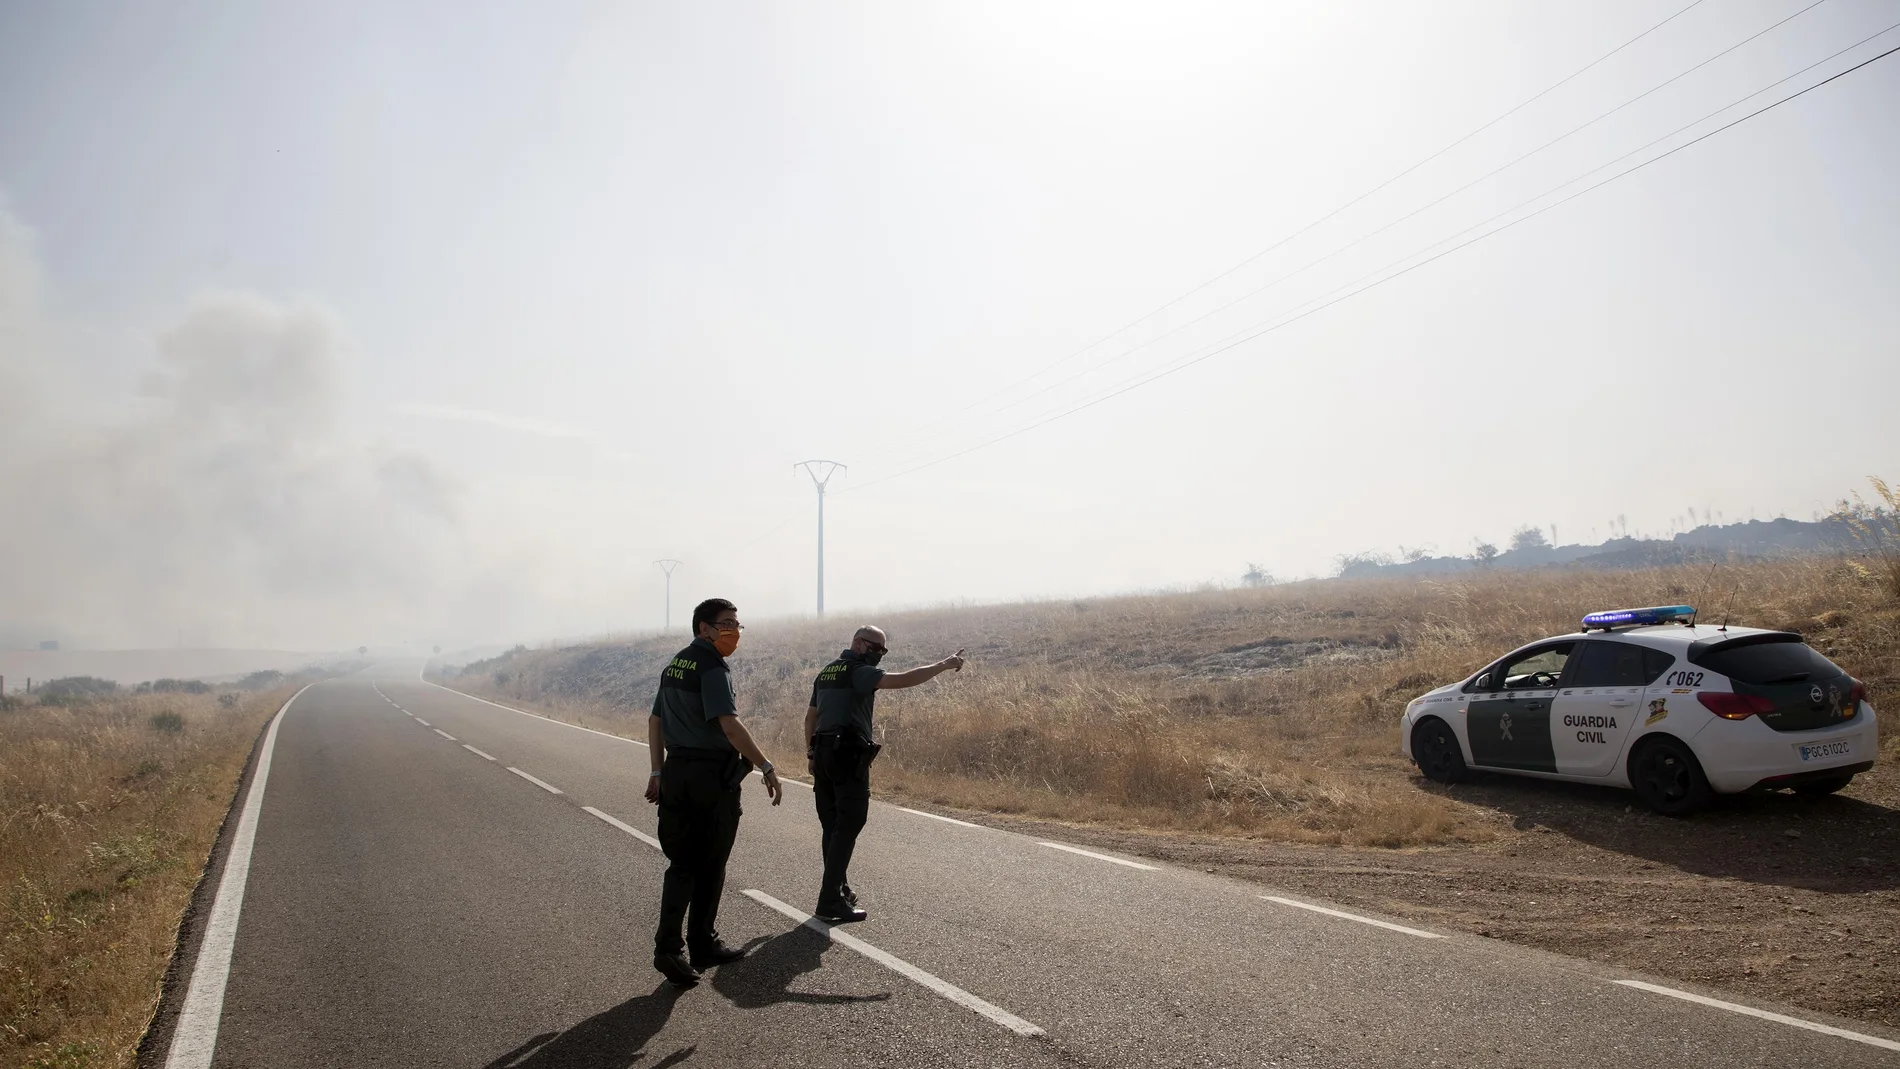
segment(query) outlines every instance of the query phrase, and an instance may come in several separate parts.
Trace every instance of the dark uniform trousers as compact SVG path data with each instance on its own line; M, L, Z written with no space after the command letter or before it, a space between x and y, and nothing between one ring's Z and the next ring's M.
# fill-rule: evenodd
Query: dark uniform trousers
M839 905L858 836L867 822L870 793L868 771L879 747L862 743L853 733L819 733L813 740L814 795L821 825L824 868L819 898L820 906Z
M657 954L676 954L689 945L696 949L709 948L718 942L716 919L725 879L725 871L741 816L740 787L751 765L738 755L724 751L669 748L661 771L658 834L661 847L670 864L664 876L655 949ZM682 940L682 921L687 932Z

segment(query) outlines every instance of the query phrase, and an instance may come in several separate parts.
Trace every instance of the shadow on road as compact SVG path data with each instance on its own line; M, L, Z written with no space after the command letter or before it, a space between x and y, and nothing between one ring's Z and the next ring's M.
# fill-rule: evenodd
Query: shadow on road
M663 980L653 992L631 999L587 1019L563 1032L542 1033L486 1065L483 1069L626 1069L647 1053L646 1046L664 1026L681 991ZM697 1047L688 1046L675 1051L646 1068L661 1069L679 1064L691 1057Z
M1450 791L1458 800L1504 812L1518 831L1548 830L1594 847L1699 875L1834 894L1857 894L1900 889L1900 809L1848 794L1809 796L1767 792L1718 797L1708 809L1684 820L1649 813L1629 790L1486 775Z
M708 978L715 989L739 1008L757 1008L782 1003L831 1005L888 1000L892 995L888 991L864 995L824 994L791 991L790 987L798 977L823 968L822 954L832 945L829 939L808 927L800 925L780 935L748 943L751 955L743 961L713 970Z

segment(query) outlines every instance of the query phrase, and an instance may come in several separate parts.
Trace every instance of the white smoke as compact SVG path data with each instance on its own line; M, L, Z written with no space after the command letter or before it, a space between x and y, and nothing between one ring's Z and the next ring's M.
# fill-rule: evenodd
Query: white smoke
M0 563L0 643L55 636L90 645L169 646L181 636L191 645L317 649L428 636L459 599L442 591L442 578L474 567L462 532L460 487L422 457L383 449L354 438L343 425L342 334L323 311L239 293L201 297L155 342L152 369L141 383L74 383L42 304L40 273L27 230L0 209Z

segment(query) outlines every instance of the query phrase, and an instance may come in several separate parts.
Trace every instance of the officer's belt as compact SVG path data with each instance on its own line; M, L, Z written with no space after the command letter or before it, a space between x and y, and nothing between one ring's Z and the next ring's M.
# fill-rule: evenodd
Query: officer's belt
M739 756L736 750L725 750L706 748L680 747L668 747L665 752L666 758L692 762L728 762Z

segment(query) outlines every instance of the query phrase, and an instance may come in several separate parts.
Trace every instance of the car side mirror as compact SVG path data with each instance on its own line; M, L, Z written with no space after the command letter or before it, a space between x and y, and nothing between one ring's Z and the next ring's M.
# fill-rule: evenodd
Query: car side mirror
M1474 684L1474 689L1480 691L1490 691L1494 689L1492 673L1487 671L1478 677Z

